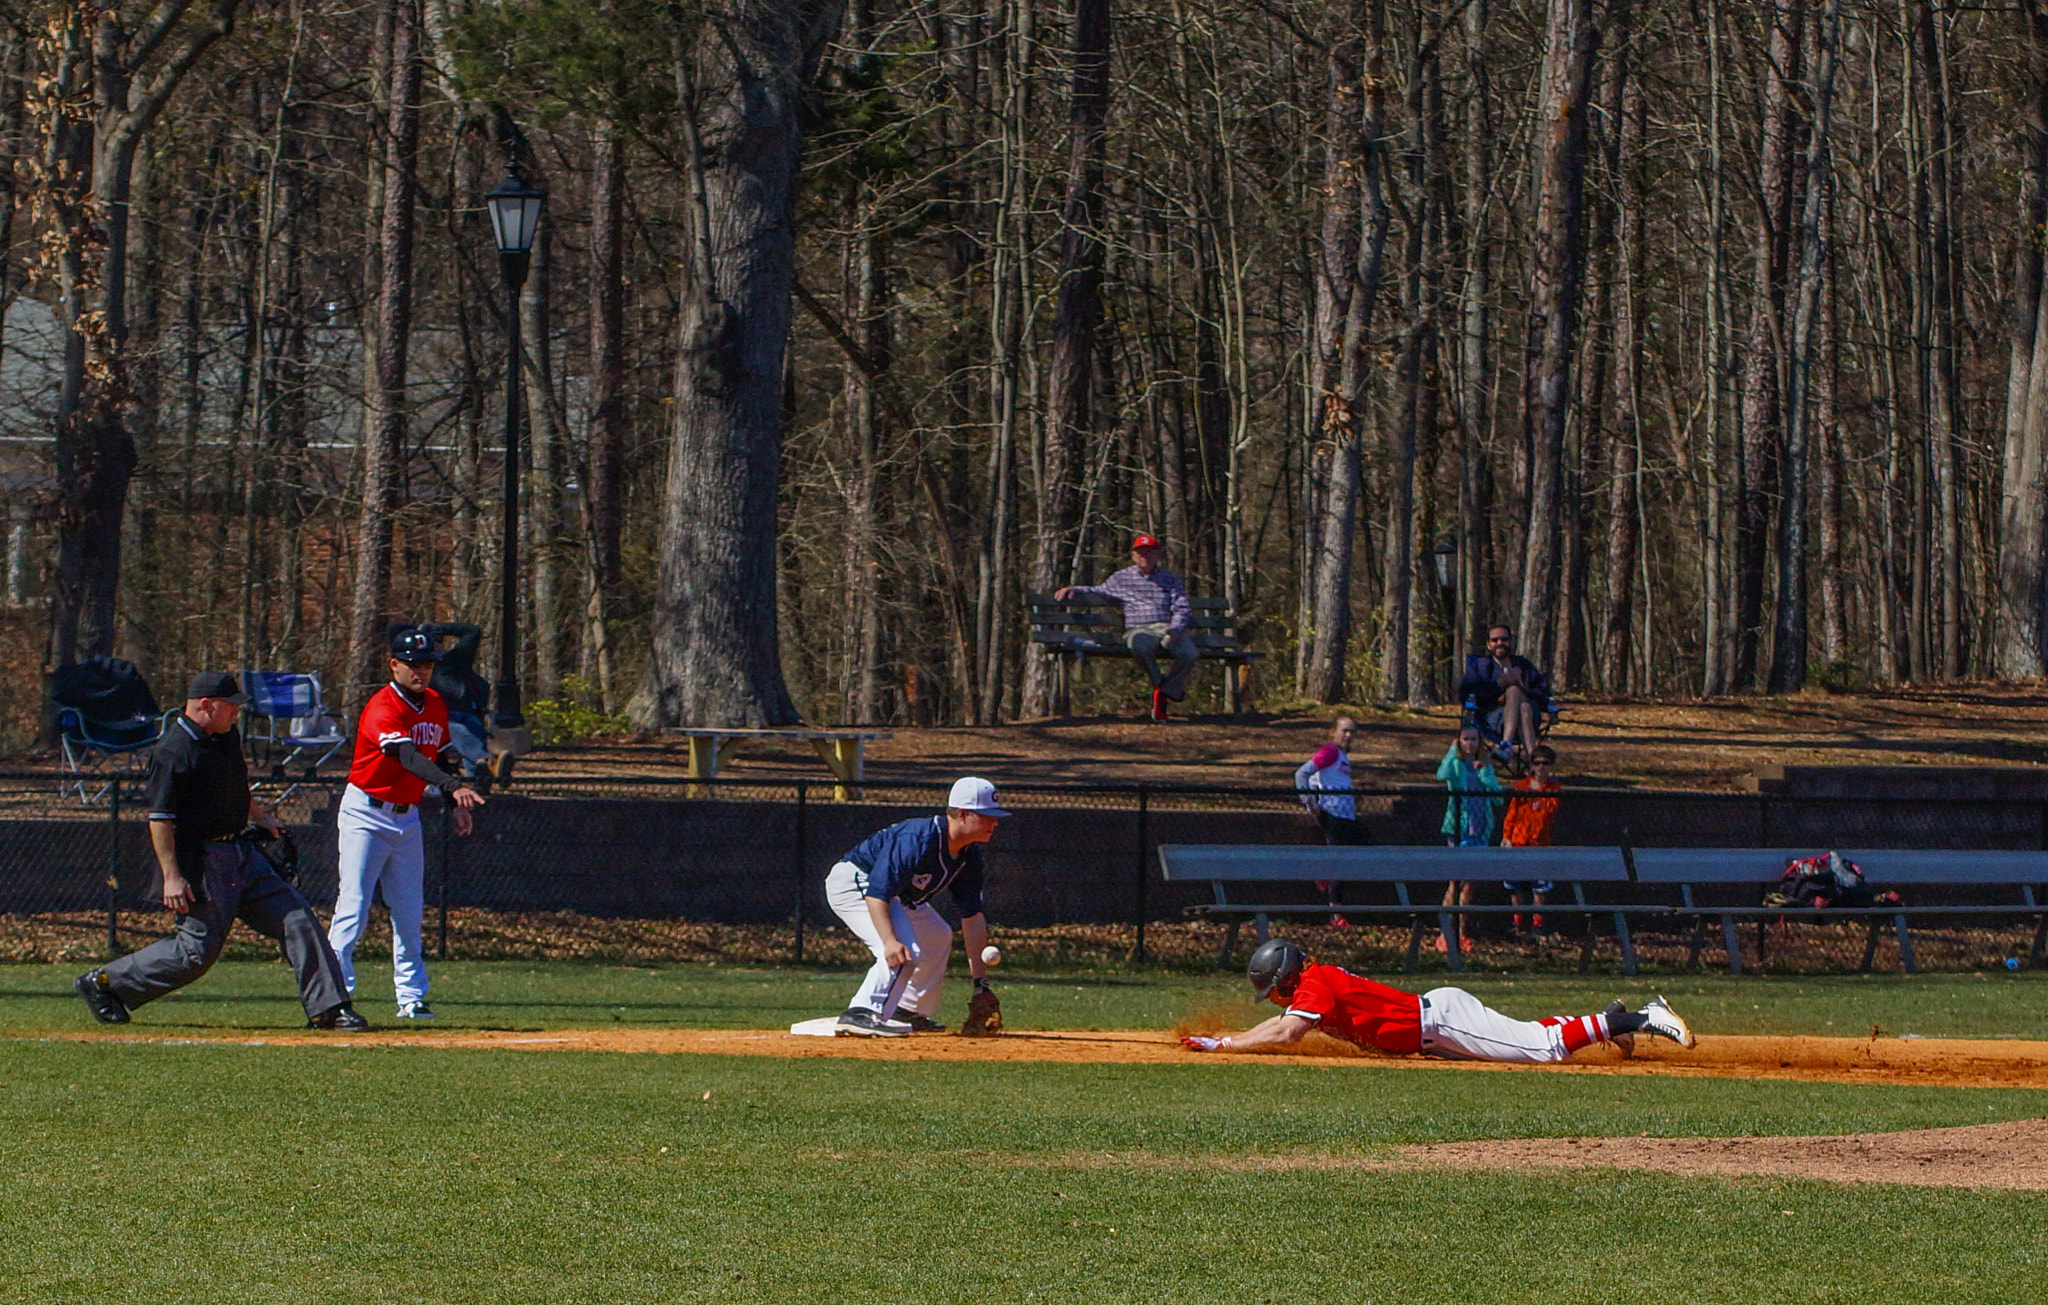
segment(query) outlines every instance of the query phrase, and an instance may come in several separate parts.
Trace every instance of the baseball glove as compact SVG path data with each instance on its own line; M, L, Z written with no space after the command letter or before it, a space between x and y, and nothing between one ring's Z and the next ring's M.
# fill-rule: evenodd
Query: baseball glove
M286 883L295 883L299 873L300 855L295 839L288 828L281 827L277 834L252 823L234 838L256 850Z
M977 982L969 1004L968 1013L959 1030L961 1037L984 1037L1001 1035L1004 1026L999 1000L984 979Z
M300 865L300 851L289 828L281 828L276 847L269 855L279 875L288 883L295 883L299 875Z

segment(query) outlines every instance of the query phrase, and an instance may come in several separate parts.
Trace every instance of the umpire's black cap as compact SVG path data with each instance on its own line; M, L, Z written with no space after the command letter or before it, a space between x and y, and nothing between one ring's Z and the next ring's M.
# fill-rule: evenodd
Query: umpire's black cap
M211 698L225 700L238 706L247 704L250 700L250 695L243 691L236 677L230 673L209 671L201 671L188 682L186 698L190 700Z
M424 631L416 627L407 627L392 633L389 642L389 653L393 660L410 663L439 662L443 655L437 650L435 640Z

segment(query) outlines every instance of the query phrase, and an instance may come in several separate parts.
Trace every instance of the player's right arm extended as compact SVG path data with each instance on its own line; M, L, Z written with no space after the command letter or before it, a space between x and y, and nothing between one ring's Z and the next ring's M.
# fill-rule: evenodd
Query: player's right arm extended
M1313 1026L1313 1022L1299 1015L1281 1013L1244 1032L1227 1035L1219 1039L1184 1038L1182 1043L1196 1050L1237 1051L1269 1050L1298 1043ZM1207 1041L1214 1045L1200 1045Z
M864 899L871 920L883 944L883 962L893 969L909 964L912 959L910 950L895 937L890 916L889 900L870 896Z

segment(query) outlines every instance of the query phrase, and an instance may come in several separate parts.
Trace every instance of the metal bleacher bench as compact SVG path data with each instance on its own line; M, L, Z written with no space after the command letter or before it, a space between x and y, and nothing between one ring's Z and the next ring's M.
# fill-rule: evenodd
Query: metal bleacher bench
M1873 890L1901 889L1905 904L1862 908L1801 908L1757 905L1763 891L1778 884L1789 860L1814 854L1811 849L1575 847L1513 848L1454 848L1427 846L1335 847L1280 845L1164 845L1158 848L1163 876L1168 881L1209 881L1216 900L1189 908L1190 913L1231 922L1217 965L1226 964L1243 921L1252 919L1260 942L1267 940L1271 917L1340 915L1408 918L1413 922L1404 966L1413 970L1426 917L1433 914L1445 938L1450 970L1462 971L1462 958L1452 942L1454 916L1497 915L1528 909L1505 905L1446 906L1437 904L1444 883L1463 880L1516 881L1547 878L1572 897L1569 903L1552 898L1542 912L1584 919L1580 970L1588 969L1595 944L1594 918L1611 914L1625 974L1637 969L1628 917L1656 916L1694 921L1688 965L1698 964L1708 919L1720 919L1729 974L1742 974L1738 923L1749 919L1865 920L1868 926L1861 969L1870 970L1880 933L1889 921L1898 939L1901 967L1917 973L1909 922L1936 917L2032 916L2037 923L2028 964L2038 968L2048 948L2048 851L1843 850L1841 854L1862 868ZM1316 882L1390 884L1397 898L1393 904L1267 903L1230 901L1230 885ZM2005 903L1913 904L1912 888L1987 888L2016 898ZM1586 886L1617 884L1663 887L1667 901L1646 903L1588 902ZM1745 905L1701 903L1701 890L1743 891Z
M1133 659L1134 655L1123 642L1124 620L1120 605L1109 599L1090 595L1060 601L1045 593L1027 594L1032 642L1043 655L1057 659L1061 674L1057 689L1062 714L1065 710L1067 675L1090 657ZM1191 597L1189 632L1201 659L1225 663L1225 709L1235 712L1245 689L1249 666L1260 654L1244 646L1239 637L1240 620L1225 599Z
M1268 939L1271 916L1390 916L1413 921L1403 969L1414 970L1427 917L1433 916L1446 941L1448 968L1457 973L1464 968L1452 919L1461 915L1496 915L1529 910L1508 905L1440 906L1444 883L1467 880L1549 880L1573 899L1562 903L1554 893L1543 914L1578 915L1585 923L1579 969L1589 969L1595 942L1593 918L1611 914L1625 974L1636 973L1636 955L1628 925L1628 914L1669 914L1669 907L1588 902L1586 885L1627 884L1631 878L1620 847L1459 848L1424 846L1337 847L1305 845L1175 845L1158 848L1163 877L1169 881L1209 881L1215 901L1190 907L1188 913L1228 920L1231 927L1218 957L1218 969L1226 965L1243 922L1252 919L1260 943ZM1230 901L1230 885L1319 882L1391 885L1397 901L1377 904L1329 903L1277 904Z
M1880 932L1888 921L1896 932L1902 970L1917 972L1909 921L1928 917L2035 916L2037 924L2028 964L2039 967L2048 943L2048 851L1906 850L1841 850L1841 855L1859 865L1873 890L1900 890L1907 902L1897 906L1801 908L1754 905L1701 905L1696 899L1696 888L1746 888L1753 899L1779 882L1789 859L1813 855L1813 850L1634 848L1630 851L1638 883L1677 886L1682 902L1675 913L1696 921L1688 961L1696 965L1703 944L1706 919L1719 917L1729 973L1742 973L1738 923L1776 919L1865 920L1868 926L1861 970L1870 971ZM2003 889L2019 899L2007 904L1913 904L1911 889L1936 886Z

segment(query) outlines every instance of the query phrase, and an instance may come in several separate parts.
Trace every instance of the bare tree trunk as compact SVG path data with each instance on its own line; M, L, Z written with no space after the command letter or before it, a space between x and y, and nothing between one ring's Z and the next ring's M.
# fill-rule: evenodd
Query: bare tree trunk
M1358 0L1349 7L1346 26L1332 46L1329 62L1327 197L1318 267L1318 315L1313 427L1332 445L1321 519L1311 524L1317 539L1312 598L1313 636L1306 692L1318 701L1337 702L1344 696L1351 621L1351 568L1359 506L1365 399L1372 362L1369 335L1384 265L1384 247L1392 216L1384 193L1385 17L1383 0Z
M1024 139L1034 57L1033 0L1022 1L1004 6L1008 21L1000 24L1002 59L996 65L995 90L999 92L996 198L990 235L988 413L992 436L987 465L988 509L984 514L977 561L976 620L981 725L1000 721L1007 692L1005 671L1010 640L1002 626L1008 617L1016 517L1016 435L1021 418L1022 366L1030 324L1024 310L1024 262L1030 245ZM1026 643L1022 651L1025 662L1044 659ZM956 247L956 257L964 264L966 255Z
M1753 280L1749 327L1742 361L1740 471L1736 509L1735 648L1730 677L1731 688L1748 689L1754 684L1762 640L1762 615L1767 554L1767 495L1776 466L1781 401L1779 360L1786 331L1783 313L1793 186L1794 151L1793 90L1797 78L1805 0L1768 0L1766 15L1769 31L1757 214L1753 242Z
M849 363L842 371L842 404L849 449L844 480L846 527L843 543L844 586L841 640L848 669L842 691L846 719L856 724L876 724L881 700L880 567L876 496L880 490L875 394L864 370ZM873 368L884 369L888 362L880 312L884 291L874 216L864 194L846 204L851 227L843 282L855 339ZM946 529L947 522L928 523L932 529Z
M1993 662L1999 676L2029 680L2044 675L2044 648L2048 648L2048 514L2048 396L2048 291L2044 291L2044 252L2039 236L2048 220L2048 4L2031 0L2021 10L2030 56L2017 232L2014 242L2013 300L2003 459L1999 565L2000 622Z
M1934 558L1930 577L1938 587L1937 609L1929 614L1939 621L1932 667L1943 680L1961 677L1963 653L1963 573L1956 345L1957 271L1952 228L1954 134L1949 111L1949 65L1945 24L1933 0L1917 4L1916 32L1922 64L1917 84L1927 139L1924 218L1929 266L1930 336L1926 343L1927 442L1932 492Z
M1454 651L1479 646L1483 635L1487 529L1485 483L1494 395L1488 383L1492 249L1490 232L1492 161L1485 39L1489 0L1471 0L1463 14L1466 69L1465 157L1467 166L1460 214L1466 250L1461 347L1459 357L1460 460L1457 613L1452 636Z
M802 137L800 106L842 8L838 0L737 0L712 17L696 52L679 27L673 35L678 116L690 157L691 254L675 384L668 482L662 511L649 665L627 714L642 729L676 725L775 726L799 719L781 671L776 593L779 478L784 410L784 362L794 275L794 199ZM711 74L699 104L696 67L700 58Z
M1386 429L1388 492L1386 547L1382 562L1381 697L1389 702L1426 698L1427 661L1413 656L1415 573L1420 557L1416 525L1418 499L1426 499L1427 486L1421 482L1419 444L1434 421L1436 380L1430 366L1440 280L1433 261L1438 252L1437 184L1442 162L1433 137L1439 105L1438 31L1419 13L1413 38L1416 57L1409 69L1408 121L1403 172L1407 181L1403 340L1396 368L1393 411Z
M622 144L609 124L593 125L589 262L590 326L589 356L590 411L584 481L584 503L588 566L585 641L595 665L595 678L605 710L610 710L618 690L609 629L611 591L620 583L625 445L628 435L624 349L624 189L626 182Z
M1565 432L1583 260L1585 138L1592 69L1602 33L1592 11L1594 0L1549 0L1539 108L1536 212L1531 232L1530 311L1526 350L1529 367L1524 391L1524 428L1531 453L1519 621L1523 645L1540 665L1553 653L1561 546L1560 515L1563 504Z
M1106 149L1105 127L1109 98L1110 0L1074 0L1073 68L1068 141L1068 184L1063 212L1059 291L1055 312L1032 576L1034 588L1047 591L1071 580L1062 573L1062 562L1072 549L1072 531L1078 523L1079 487L1094 429L1091 401L1095 383L1095 348L1102 321L1101 183ZM1033 657L1028 664L1024 691L1027 715L1048 715L1056 708L1048 658ZM1184 552L1188 541L1176 541Z
M1808 50L1812 81L1808 97L1814 111L1809 131L1803 211L1799 228L1800 252L1788 349L1790 360L1779 533L1779 578L1769 691L1790 694L1805 684L1808 653L1808 575L1806 555L1809 454L1814 424L1814 370L1821 360L1818 336L1824 270L1829 256L1825 216L1831 185L1830 141L1840 19L1840 0L1830 0Z
M1625 69L1616 122L1617 197L1613 337L1613 388L1609 441L1608 531L1606 557L1606 599L1599 658L1599 680L1609 692L1630 691L1634 686L1635 581L1640 551L1639 513L1640 497L1638 450L1641 437L1636 295L1642 272L1642 164L1637 158L1646 119L1640 79Z
M382 167L383 209L378 248L379 273L374 355L367 359L374 381L364 419L361 505L357 531L357 568L352 598L346 699L352 712L385 680L384 628L389 612L394 520L398 505L407 423L406 383L410 341L421 66L418 47L419 20L415 0L390 0L388 12L392 41L387 150Z
M1817 356L1812 382L1813 432L1817 440L1821 477L1819 508L1819 558L1822 619L1821 654L1832 674L1848 657L1847 612L1843 568L1842 535L1842 490L1845 433L1840 423L1838 403L1837 260L1834 230L1836 204L1834 187L1831 183L1820 216L1823 257L1820 268Z
M24 162L32 150L27 134L26 88L30 47L28 29L18 17L0 17L0 356L4 356L6 315L19 290L13 268L15 217L21 206L20 194L26 183ZM5 380L0 378L0 401L8 397Z
M1708 142L1706 154L1710 248L1707 262L1705 356L1703 369L1706 455L1700 462L1703 476L1700 589L1703 601L1701 694L1708 697L1726 693L1730 687L1731 663L1726 616L1728 607L1723 466L1724 433L1723 410L1727 359L1724 254L1726 223L1725 171L1723 167L1721 109L1723 101L1722 20L1718 0L1709 0L1706 9L1709 71Z
M560 542L564 523L561 496L568 438L552 368L552 230L545 223L534 238L527 281L518 307L522 315L524 410L531 436L525 443L531 463L526 470L527 509L520 516L527 540L523 553L530 561L532 649L536 691L544 699L559 695L564 642Z

